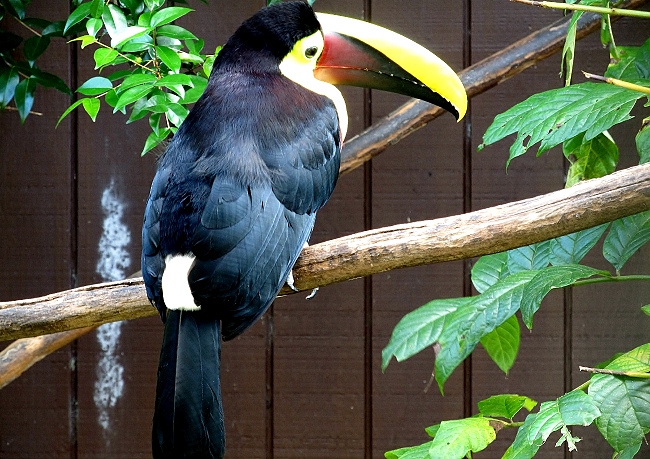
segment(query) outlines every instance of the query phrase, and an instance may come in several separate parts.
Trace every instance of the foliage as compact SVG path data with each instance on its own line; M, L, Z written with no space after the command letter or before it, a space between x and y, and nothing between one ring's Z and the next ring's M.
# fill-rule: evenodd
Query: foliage
M50 45L52 38L64 36L64 21L57 21L53 22L38 18L28 18L26 8L29 0L0 0L0 21L6 18L12 18L33 36L25 40L20 36L7 30L0 26L0 109L6 109L13 100L15 109L23 122L29 114L33 105L35 92L38 86L51 87L68 94L72 94L65 82L57 76L41 69L37 62Z
M478 294L467 298L436 299L405 315L396 326L382 354L382 370L394 359L402 361L432 346L435 351L434 375L441 392L449 376L480 343L500 369L507 373L515 362L520 343L520 318L529 330L545 296L553 289L607 282L650 281L650 274L620 274L629 258L650 240L650 210L642 213L562 237L478 259L471 272L471 280ZM521 423L512 419L523 407L530 411L534 403L529 398L509 394L497 395L478 404L479 413L475 417L443 422L426 430L433 439L425 444L386 452L388 459L463 458L486 448L502 428L518 428L516 437L503 458L532 458L552 432L560 432L559 446L565 443L572 452L580 439L572 435L569 426L594 424L612 447L616 458L631 458L638 452L644 437L650 429L650 344L646 344L612 360L605 367L609 374L595 373L587 383L551 401L544 402ZM485 133L480 149L516 133L507 164L539 142L538 155L560 145L569 163L566 186L570 187L582 180L601 177L615 171L619 158L619 150L608 130L616 124L632 120L631 111L650 85L650 38L640 47L615 47L609 16L604 17L601 37L603 44L609 47L612 60L604 76L639 85L639 91L613 85L589 82L570 85L575 45L575 26L582 12L578 11L572 16L563 55L566 87L536 94L497 116ZM640 126L636 141L640 164L650 161L650 129L647 117ZM602 255L613 269L604 270L581 264L583 259L603 237ZM581 5L609 6L603 0L586 0ZM643 311L650 316L650 304ZM503 408L495 411L497 401Z
M174 134L204 90L219 46L213 53L204 54L204 40L174 22L192 11L188 7L168 6L166 0L79 0L72 2L76 7L66 20L53 22L25 17L29 0L0 0L0 21L7 14L35 35L25 41L17 35L0 28L0 108L5 109L12 100L23 122L29 114L34 100L34 93L38 85L54 87L68 94L73 93L60 78L39 69L34 61L47 50L51 37L61 37L80 42L81 48L92 47L96 74L75 90L80 95L61 116L59 123L76 108L81 107L94 122L104 101L115 112L129 113L128 123L147 118L152 131L146 140L141 154L146 153ZM15 59L22 46L23 61ZM268 0L269 5L278 0ZM187 2L175 1L173 5ZM111 70L106 76L101 73Z

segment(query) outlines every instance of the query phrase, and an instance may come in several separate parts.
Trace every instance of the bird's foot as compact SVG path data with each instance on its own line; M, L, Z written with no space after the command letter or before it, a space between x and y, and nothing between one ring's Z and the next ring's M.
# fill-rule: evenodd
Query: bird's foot
M299 289L295 287L293 274L291 270L290 270L286 280L285 282L289 288L295 292L299 292Z
M319 289L317 286L316 288L312 289L311 293L306 297L306 300L310 300L310 299L314 298L317 293Z

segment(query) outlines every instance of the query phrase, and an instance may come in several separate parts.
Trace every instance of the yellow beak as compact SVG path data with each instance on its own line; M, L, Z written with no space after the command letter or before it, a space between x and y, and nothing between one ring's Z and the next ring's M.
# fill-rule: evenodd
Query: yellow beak
M467 98L464 86L456 74L445 62L422 46L403 36L382 27L366 22L336 15L317 13L317 17L321 25L325 41L323 52L317 64L314 74L317 79L333 84L360 86L390 91L418 98L440 106L450 112L459 120L465 115L467 107Z

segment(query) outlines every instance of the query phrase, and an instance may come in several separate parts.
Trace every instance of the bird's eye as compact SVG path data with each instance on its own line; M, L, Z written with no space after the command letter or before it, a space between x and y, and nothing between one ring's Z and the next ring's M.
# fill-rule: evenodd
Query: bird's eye
M309 59L310 59L314 58L317 54L318 52L318 48L314 46L307 48L304 53L305 57Z

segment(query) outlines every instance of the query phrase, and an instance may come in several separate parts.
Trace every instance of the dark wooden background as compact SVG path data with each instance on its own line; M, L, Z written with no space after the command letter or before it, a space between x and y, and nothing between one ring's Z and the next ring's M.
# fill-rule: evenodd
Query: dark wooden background
M519 358L509 375L503 375L480 348L450 378L443 398L433 386L425 393L433 365L433 352L425 352L401 364L392 363L383 375L380 370L381 353L396 322L407 312L432 299L461 296L469 290L469 262L456 262L392 272L324 288L308 303L302 294L278 300L271 312L243 336L223 346L223 385L229 458L380 458L386 450L427 441L423 427L476 412L476 402L495 393L522 393L541 401L552 399L586 380L577 365L592 365L648 341L648 323L639 308L650 299L649 285L608 285L552 293L536 317L534 332L523 331ZM44 116L30 116L22 127L15 112L0 113L0 300L27 298L138 271L142 214L154 168L154 154L138 155L149 129L144 121L125 127L123 116L103 108L95 124L83 114L72 115L55 130L56 120L70 103L66 95L39 89L34 109ZM560 86L558 55L473 100L467 122L458 124L447 114L373 160L371 164L342 178L330 203L320 214L312 241L318 242L370 228L456 214L561 189L566 164L558 151L536 159L532 153L514 161L506 175L507 141L477 153L482 134L495 115L537 91ZM0 458L150 458L150 430L157 363L162 327L159 319L151 318L104 329L113 342L102 344L94 332L48 357L0 392ZM316 10L370 19L427 45L458 71L562 16L558 13L495 0L434 1L318 0ZM264 4L263 0L232 1L210 0L208 5L192 2L197 11L183 23L205 39L209 49L224 42L238 24ZM351 121L350 137L406 100L400 96L345 88ZM78 50L59 41L42 61L41 68L62 75L73 87L93 75L92 49ZM596 36L579 43L577 68L601 74L608 60ZM611 451L593 428L573 430L584 438L573 457L610 458ZM639 117L626 128L611 130L621 149L621 168L637 163L634 135L641 121ZM619 45L638 45L647 34L645 23L622 20L615 25ZM29 14L58 20L67 15L68 1L33 1ZM627 264L625 272L649 272L650 258L646 247ZM515 433L501 432L495 445L475 457L497 458ZM554 448L554 436L538 456L546 459L572 456L561 448ZM112 274L97 269L101 255L115 261ZM99 246L105 228L113 233L113 248ZM103 402L95 393L99 381L109 382ZM587 262L604 266L601 256L594 255ZM17 24L6 25L23 33Z

